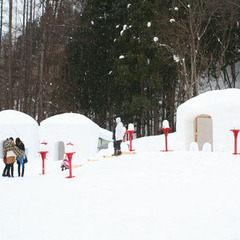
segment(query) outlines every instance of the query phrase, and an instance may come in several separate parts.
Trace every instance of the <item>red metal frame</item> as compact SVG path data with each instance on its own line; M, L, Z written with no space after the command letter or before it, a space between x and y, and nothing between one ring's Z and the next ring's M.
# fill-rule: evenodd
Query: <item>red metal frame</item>
M171 151L173 150L168 150L167 139L167 138L169 131L173 128L168 127L170 128L162 128L160 129L164 132L165 136L165 150L160 150L166 152Z
M65 178L73 178L76 176L72 176L72 165L71 160L72 162L72 157L75 152L69 152L65 153L68 158L69 162L69 176Z
M134 151L136 150L132 149L132 142L133 132L135 132L135 130L127 130L128 134L129 132L130 144L130 151Z
M46 154L49 152L47 151L39 151L40 155L41 153L42 161L42 175L46 174L45 173L45 164Z
M239 154L240 154L240 153L237 153L237 140L238 134L240 130L240 129L232 129L229 131L232 131L234 135L234 153L232 154L236 154L234 155Z

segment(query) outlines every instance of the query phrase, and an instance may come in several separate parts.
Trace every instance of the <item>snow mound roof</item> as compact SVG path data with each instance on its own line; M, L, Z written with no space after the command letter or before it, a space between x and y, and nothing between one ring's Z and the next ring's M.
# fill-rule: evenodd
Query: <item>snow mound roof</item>
M100 128L99 135L99 137L108 141L112 141L112 132L102 128Z
M213 151L222 151L220 150L223 146L228 151L232 151L233 143L233 135L231 129L240 127L240 89L225 89L223 90L216 90L203 93L187 101L178 107L177 112L177 121L176 125L178 140L183 146L185 150L188 150L189 145L193 142L197 142L201 148L206 141L213 146Z
M91 126L95 125L98 126L94 122L85 116L81 114L75 113L62 113L64 114L60 114L47 118L47 119L42 121L41 124L41 126L48 125L52 125L50 124L57 125L84 125Z
M179 108L191 108L196 109L196 107L207 108L211 107L212 108L220 108L229 107L234 108L234 106L240 106L240 89L226 89L222 90L216 90L203 93L197 96L190 99L181 105L180 106Z
M24 113L14 110L4 110L0 112L0 125L6 124L7 125L20 125L18 124L25 125L34 125L38 126L38 123L30 116Z

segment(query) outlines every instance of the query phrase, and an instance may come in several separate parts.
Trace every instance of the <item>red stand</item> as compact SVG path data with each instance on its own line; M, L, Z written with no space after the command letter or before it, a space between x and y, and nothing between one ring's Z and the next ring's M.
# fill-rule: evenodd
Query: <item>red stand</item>
M240 130L240 129L233 129L229 130L232 131L234 135L234 153L232 154L240 154L240 153L237 153L237 140L238 134Z
M173 150L168 150L167 141L168 132L173 128L168 127L170 128L162 128L160 129L164 132L165 136L165 150L161 150L161 151L166 152L171 151Z
M69 153L65 153L68 158L69 162L69 176L65 178L73 178L76 176L72 176L72 167L71 160L72 162L72 157L75 152L67 152Z
M130 144L130 151L134 151L136 150L132 149L132 140L133 132L135 132L135 130L127 130L128 134L129 132Z
M46 174L45 173L45 164L46 154L49 152L47 151L40 151L39 153L41 154L42 160L42 175Z

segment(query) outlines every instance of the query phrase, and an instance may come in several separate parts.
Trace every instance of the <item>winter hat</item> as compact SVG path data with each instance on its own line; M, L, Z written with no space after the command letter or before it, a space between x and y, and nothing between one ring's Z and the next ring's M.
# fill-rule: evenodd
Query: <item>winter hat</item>
M117 117L116 120L117 123L121 122L121 118L119 117Z

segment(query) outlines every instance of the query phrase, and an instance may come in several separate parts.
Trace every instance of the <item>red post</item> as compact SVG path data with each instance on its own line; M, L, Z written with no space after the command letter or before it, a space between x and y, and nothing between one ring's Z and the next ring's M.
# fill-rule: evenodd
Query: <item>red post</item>
M135 132L135 130L127 130L128 134L129 132L130 144L130 151L134 151L136 150L132 149L132 140L133 132Z
M170 128L162 128L160 129L164 132L165 136L165 150L161 150L167 152L168 150L169 152L167 144L167 140L168 132L173 128L168 127Z
M42 173L44 176L45 172L45 164L46 154L49 152L47 151L40 151L39 153L41 154L42 160Z
M72 157L75 152L69 152L65 153L67 155L69 162L69 176L65 178L72 178L76 176L72 176L72 165L71 160L72 162Z
M46 145L49 144L47 142L43 142L40 144L45 145L44 147L43 145L41 148L42 150L38 152L41 154L42 160L42 175L46 174L45 173L45 164L46 154L49 152L47 151L46 150Z
M232 131L234 135L234 153L232 154L240 154L240 153L237 153L237 140L238 134L240 130L240 129L233 129L229 130Z

